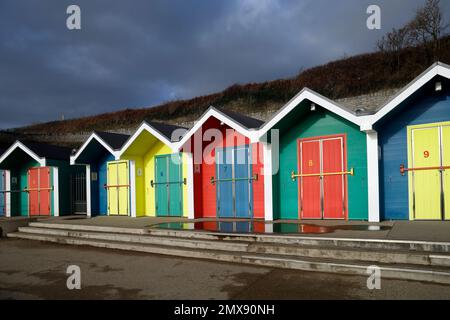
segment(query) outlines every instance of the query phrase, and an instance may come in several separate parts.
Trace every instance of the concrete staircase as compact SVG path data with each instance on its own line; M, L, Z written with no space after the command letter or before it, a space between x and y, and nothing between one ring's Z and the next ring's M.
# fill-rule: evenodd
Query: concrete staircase
M383 240L324 238L299 236L248 234L229 234L199 231L155 229L140 229L37 222L31 222L28 226L19 228L17 232L9 233L8 237L65 244L80 245L182 257L213 260L271 267L367 276L367 267L374 265L380 267L382 277L450 284L450 243L419 242Z

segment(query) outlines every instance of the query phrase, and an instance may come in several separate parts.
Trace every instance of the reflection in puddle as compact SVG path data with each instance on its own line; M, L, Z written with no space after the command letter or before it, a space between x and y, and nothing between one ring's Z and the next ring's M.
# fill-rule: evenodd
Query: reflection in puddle
M175 222L163 223L151 226L151 228L177 230L205 231L227 233L237 233L246 234L250 233L261 234L321 234L332 233L338 230L361 231L380 231L389 230L392 228L387 226L351 225L320 226L315 224L295 223L276 223L272 224L259 221L208 221L204 222L187 222Z

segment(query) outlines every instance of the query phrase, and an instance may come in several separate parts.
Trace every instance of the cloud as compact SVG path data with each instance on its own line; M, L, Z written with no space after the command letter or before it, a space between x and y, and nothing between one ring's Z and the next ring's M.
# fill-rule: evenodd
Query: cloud
M23 1L1 0L0 6L0 127L5 128L58 119L63 115L67 118L113 111L124 108L149 106L173 99L187 98L220 90L234 83L257 82L296 75L299 70L349 55L372 51L378 38L393 27L399 27L411 18L422 0L374 1L362 0L226 0L183 0L121 1L77 0L82 12L82 31L70 31L65 27L66 9L73 1L59 0ZM365 27L366 9L369 4L379 4L382 9L382 31L370 31ZM443 8L448 16L450 4L443 1Z

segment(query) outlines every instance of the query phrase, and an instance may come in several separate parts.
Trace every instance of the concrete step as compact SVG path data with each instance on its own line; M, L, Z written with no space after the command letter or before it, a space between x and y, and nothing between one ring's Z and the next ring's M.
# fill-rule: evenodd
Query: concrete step
M8 234L8 237L65 244L88 246L141 252L189 258L205 259L218 261L249 264L280 268L294 269L308 271L316 271L354 275L360 275L367 276L367 268L372 265L371 263L356 261L347 261L344 263L336 260L323 258L297 257L279 255L257 254L250 254L243 252L234 252L218 250L202 249L197 248L193 249L159 245L116 241L110 241L51 235L46 235L33 233L18 232ZM382 277L389 278L421 281L450 284L450 271L448 267L418 266L403 264L398 264L394 267L381 263L375 264L380 268Z
M410 241L379 239L360 239L305 236L282 235L266 234L235 234L204 231L181 230L149 228L147 229L129 228L98 226L93 226L57 223L32 222L29 225L33 227L44 228L69 230L103 232L109 232L117 234L135 234L146 235L150 234L156 236L164 237L211 240L216 240L238 242L263 243L281 245L300 245L305 246L332 247L356 249L378 250L411 251L441 253L450 253L450 243L444 242Z
M274 244L319 246L347 248L355 248L373 250L397 250L412 251L427 252L450 253L450 242L439 242L417 241L402 240L372 239L340 238L312 236L282 235L268 234L239 234L182 230L158 229L149 229L149 233L153 235L179 237L186 237L193 238L198 237L212 239L219 239L225 241L243 241L255 243L270 243Z
M114 233L43 228L33 227L19 227L20 233L26 233L99 240L109 241L128 242L166 246L175 246L179 247L216 250L280 255L300 257L325 258L329 258L339 260L349 260L370 262L395 264L400 263L422 265L442 265L447 266L449 261L450 256L443 256L433 255L433 259L430 258L430 254L426 252L394 251L378 251L372 250L347 248L310 246L300 245L280 245L269 243L259 243L239 242L185 238L178 238L174 237L134 234Z
M211 240L179 238L155 236L147 234L131 234L119 233L103 232L85 231L61 229L56 229L32 227L21 227L17 230L21 233L24 233L65 237L69 237L87 239L122 242L126 243L130 242L146 244L154 244L164 246L174 246L188 248L204 249L241 252L247 252L248 247L248 243L234 242L223 242Z

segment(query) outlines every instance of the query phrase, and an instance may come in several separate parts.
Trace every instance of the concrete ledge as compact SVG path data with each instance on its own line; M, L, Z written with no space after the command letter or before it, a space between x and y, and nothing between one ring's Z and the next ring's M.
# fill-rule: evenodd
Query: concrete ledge
M22 217L13 217L9 218L1 218L0 221L0 238L2 237L6 237L8 233L16 232L17 231L19 227L23 227L28 225L29 223L37 220L36 218Z

